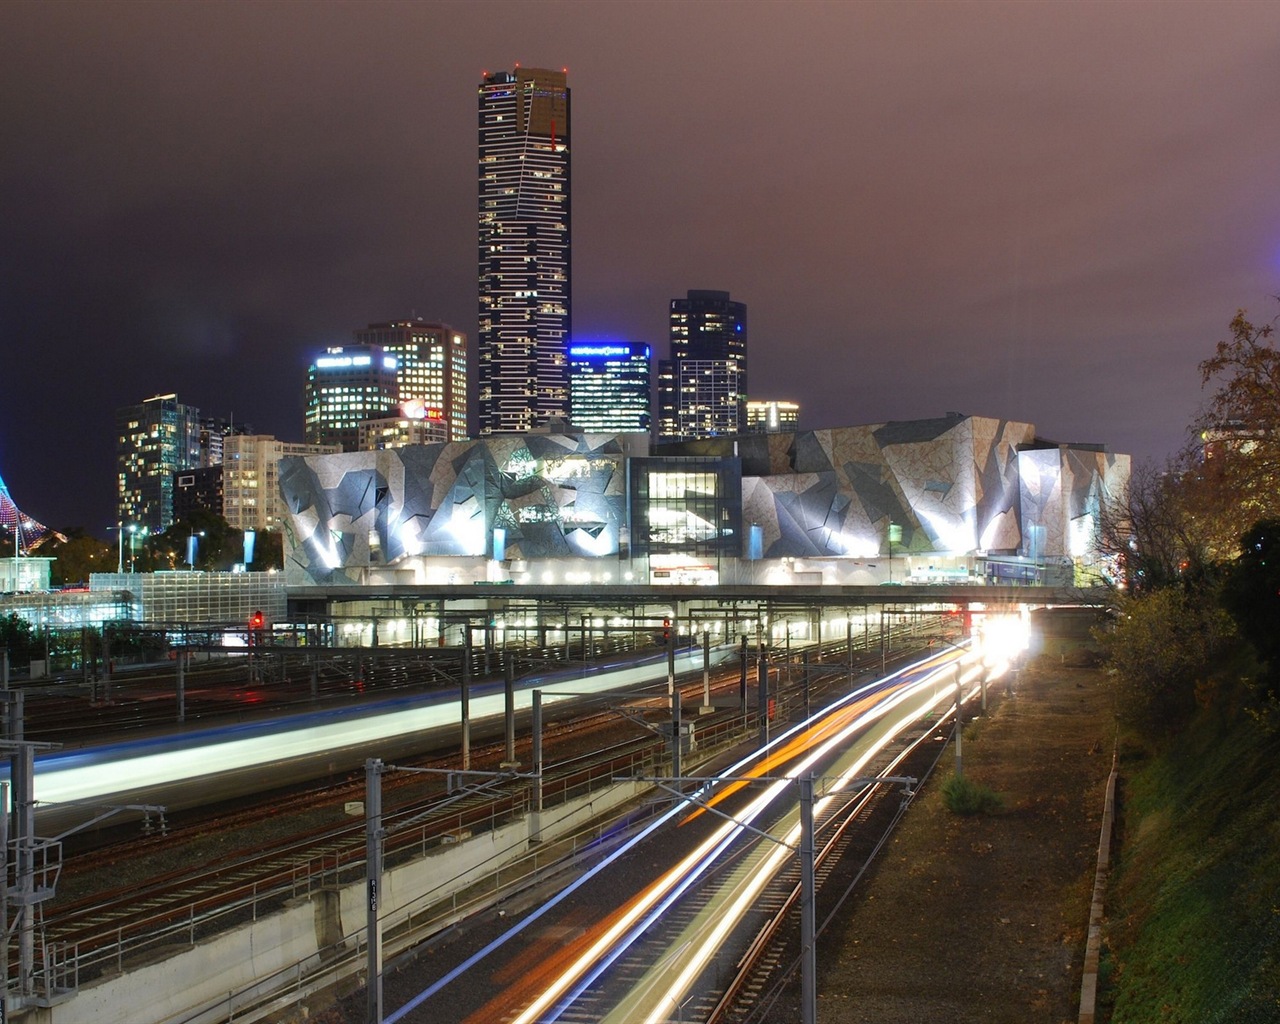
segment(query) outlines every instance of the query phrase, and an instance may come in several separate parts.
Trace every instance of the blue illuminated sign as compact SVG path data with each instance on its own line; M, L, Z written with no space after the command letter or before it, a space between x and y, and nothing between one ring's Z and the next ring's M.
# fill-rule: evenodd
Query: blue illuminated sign
M632 352L630 346L616 345L574 345L569 348L570 356L580 358L604 358L626 356L630 356Z

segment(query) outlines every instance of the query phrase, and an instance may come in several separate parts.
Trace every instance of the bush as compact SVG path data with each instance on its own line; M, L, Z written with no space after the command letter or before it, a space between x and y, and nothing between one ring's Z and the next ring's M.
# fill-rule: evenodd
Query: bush
M1198 694L1208 699L1215 691L1224 661L1239 646L1232 620L1218 604L1213 591L1169 587L1120 601L1111 629L1097 633L1109 658L1116 714L1121 723L1152 738L1174 734L1183 729L1196 710Z
M953 813L965 816L996 813L1003 810L1004 802L1001 795L980 784L974 782L966 776L951 775L942 786L943 804Z

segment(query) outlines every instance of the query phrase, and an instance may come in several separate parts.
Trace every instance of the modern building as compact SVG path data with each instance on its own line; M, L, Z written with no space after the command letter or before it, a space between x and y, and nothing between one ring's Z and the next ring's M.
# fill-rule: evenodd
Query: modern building
M222 503L219 512L233 529L262 531L280 530L285 520L278 479L280 461L287 456L300 456L338 453L343 450L340 445L302 444L282 441L270 435L229 435L224 442L224 461L222 467Z
M174 475L173 490L173 522L188 520L199 509L223 516L223 466L219 464L177 471ZM219 458L222 450L219 445Z
M173 492L175 473L200 466L200 417L198 409L179 402L175 394L153 396L139 404L117 409L118 525L144 527L151 532L163 532L173 521Z
M753 433L767 433L794 432L798 427L799 407L797 403L786 401L762 400L758 401L748 400L746 404L746 431Z
M465 334L445 323L427 322L415 319L373 324L355 332L356 345L377 345L396 358L398 395L402 414L410 418L426 419L446 424L447 436L432 440L462 440L468 436L467 379L467 339ZM422 408L427 411L422 416L404 409L405 403L416 403L413 409Z
M570 96L564 71L519 68L485 75L479 88L478 237L479 332L478 341L478 426L480 435L527 432L554 418L567 419L570 413L567 346L571 331Z
M279 479L290 517L285 564L291 584L444 584L502 579L520 583L645 583L861 585L950 582L1072 585L1110 574L1097 531L1099 508L1127 487L1130 459L1095 445L1062 445L1039 438L1030 423L951 414L944 417L775 435L747 434L649 448L646 436L546 432L367 453L287 459Z
M659 412L658 435L663 440L684 440L740 434L746 431L747 361L747 308L724 291L690 290L685 299L672 299L669 312L670 359L660 361L658 391Z
M223 438L235 434L253 434L252 426L248 424L236 424L231 418L215 417L201 417L199 433L200 467L210 467L220 465L222 461Z
M576 429L588 432L621 433L648 433L651 429L652 379L651 347L642 344L622 342L578 343L569 345L571 423Z
M316 445L339 445L343 451L358 451L360 423L368 419L381 418L395 414L399 403L396 358L381 346L367 344L330 347L309 366L305 394L305 443Z

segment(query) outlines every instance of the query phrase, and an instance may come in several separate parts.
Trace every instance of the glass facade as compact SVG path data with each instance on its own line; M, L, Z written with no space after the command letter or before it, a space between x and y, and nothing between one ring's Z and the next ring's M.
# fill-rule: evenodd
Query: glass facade
M605 343L571 345L569 349L570 368L571 421L575 429L592 432L613 433L649 433L651 426L651 352L648 345L611 342Z
M117 409L118 523L142 526L153 532L162 532L173 523L173 494L175 473L201 466L199 409L179 402L174 394L151 397L138 405Z
M664 440L687 440L743 433L746 428L747 365L747 311L744 303L732 301L727 291L690 290L685 299L671 300L669 329L670 359L660 361L658 389L659 403L659 436Z
M479 87L478 242L479 335L478 340L478 423L480 435L529 431L553 418L569 417L569 385L567 345L571 329L569 92L564 71L519 68L486 76Z
M634 458L629 461L629 498L631 518L631 555L654 559L673 555L718 568L721 557L737 557L741 552L741 462L731 458L672 457L668 458Z
M366 420L395 414L398 391L396 358L378 345L356 345L344 347L331 347L309 367L305 395L305 432L307 444L339 445L343 451L358 451L360 424Z

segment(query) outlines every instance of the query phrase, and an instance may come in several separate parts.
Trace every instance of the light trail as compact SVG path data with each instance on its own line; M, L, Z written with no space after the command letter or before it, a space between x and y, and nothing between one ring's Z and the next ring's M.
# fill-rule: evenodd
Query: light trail
M107 802L113 795L145 789L160 780L171 783L311 756L323 751L361 746L375 747L379 742L429 730L457 726L460 721L459 701L452 699L380 714L357 715L323 714L324 722L290 726L291 719L199 733L160 742L136 741L123 745L115 756L109 748L48 755L36 760L35 797L38 803ZM568 694L557 694L554 685L579 694L662 681L666 675L665 662L640 665L553 682L544 692L544 706L573 698ZM505 693L500 692L473 696L469 704L472 722L505 715ZM516 711L527 710L532 704L531 691L539 682L525 680L515 692ZM701 652L685 654L677 662L677 673L702 669ZM725 661L733 654L729 648L713 652L713 664ZM296 719L314 719L309 714Z
M797 778L836 755L852 737L926 687L933 686L936 676L959 657L940 655L920 663L925 675L913 681L908 677L804 724L746 774L767 778L765 772L787 762L795 762L783 775L768 784L735 819L723 822L698 847L624 905L620 914L586 933L578 953L511 1022L517 1024L553 1020L653 924L672 903L713 866L717 858L785 792ZM648 1021L666 1020L667 1005L677 1006L723 940L746 912L754 895L772 878L797 843L798 823L780 845L766 856L760 875L727 909L721 906L714 929L694 942L691 936L681 940L697 953L683 957L688 961L673 983L666 984L661 1004ZM842 773L841 785L852 779L894 738L899 728L887 729ZM913 714L902 717L898 727L920 717L934 707L933 700ZM471 1020L493 1019L492 1003ZM834 797L834 789L820 804L824 809Z

